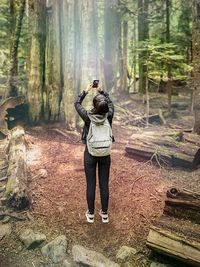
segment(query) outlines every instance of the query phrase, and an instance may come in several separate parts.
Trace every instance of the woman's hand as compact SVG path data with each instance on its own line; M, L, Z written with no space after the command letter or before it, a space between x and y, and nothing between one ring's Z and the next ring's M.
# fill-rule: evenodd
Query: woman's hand
M85 92L88 93L90 92L92 88L92 84L89 84L86 88Z

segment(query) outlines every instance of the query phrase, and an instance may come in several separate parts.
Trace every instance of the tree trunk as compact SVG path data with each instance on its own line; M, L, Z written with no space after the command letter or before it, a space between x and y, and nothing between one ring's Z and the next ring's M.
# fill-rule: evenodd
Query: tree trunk
M74 67L74 75L73 73L74 79L74 87L75 93L79 93L81 91L82 81L82 48L83 50L82 44L83 34L81 24L82 24L81 17L81 1L79 0L80 1L75 1L74 14L75 33L74 36ZM79 120L79 116L76 112L76 125L78 125ZM96 55L98 60L98 52ZM97 46L99 44L96 44L96 48Z
M63 30L63 43L64 73L63 103L67 130L73 130L76 126L77 118L74 109L74 102L76 91L80 90L81 86L81 70L82 56L81 58L82 52L82 32L81 21L82 1L81 0L77 1L63 1L63 8L64 12L63 23L64 23Z
M171 0L166 0L166 42L169 43L170 43L170 14L171 4ZM171 103L172 91L171 87L172 87L171 81L172 79L172 75L171 66L172 65L168 64L168 78L167 87L168 103L168 112L171 112Z
M105 10L104 19L104 36L105 40L104 55L104 63L103 61L104 71L105 83L107 91L109 91L113 88L116 87L116 80L118 64L117 51L118 50L120 37L119 32L121 22L119 18L120 15L117 9L118 5L118 0L111 0L109 1L105 0L104 3Z
M42 119L43 99L43 91L45 80L45 51L46 29L46 0L38 0L34 2L34 9L33 26L33 30L31 44L30 58L29 75L28 90L27 94L29 106L29 117L30 123L34 124L38 122Z
M199 136L200 134L200 62L200 52L199 54L200 48L200 0L193 0L193 48L193 56L194 76L194 81L195 95L194 99L195 99L194 107L195 115L194 132L196 132Z
M121 88L125 91L129 90L128 89L127 78L128 78L127 76L128 60L128 23L129 22L125 21L123 23L123 62L124 64L123 71L124 69L123 74L123 78L124 82L123 83L123 88Z
M84 34L83 37L83 52L82 65L83 63L82 72L83 76L82 83L85 87L88 83L93 81L93 79L99 79L99 52L98 31L98 17L96 0L86 0L82 2L82 30Z
M19 11L16 21L16 24L15 22L14 24L14 18L12 19L11 24L13 26L15 24L15 29L13 34L11 47L10 72L9 83L9 87L8 96L17 96L18 92L17 85L18 63L18 49L20 38L22 26L23 16L24 18L25 4L25 0L22 0L20 4ZM11 3L11 7L14 8L13 5L12 1Z
M62 55L62 48L61 46L62 42L62 38L60 35L62 31L60 30L61 25L60 21L62 17L61 14L62 5L61 1L52 0L48 2L48 7L49 12L47 14L47 26L46 24L47 29L46 44L45 67L45 86L43 94L44 107L43 108L44 117L46 121L58 121L60 112L60 104L62 97L62 88L63 84L62 79L63 74Z
M128 23L127 21L123 21L121 27L123 31L122 30L122 34L120 30L120 35L121 37L119 41L119 66L120 82L120 86L119 84L120 90L125 91L127 92L128 90L127 78L128 78L127 66L128 48Z
M147 40L149 37L149 31L148 14L149 4L149 0L138 0L138 41L141 42ZM145 63L147 60L147 55L146 51L140 51L139 54L139 91L144 94L145 94L146 82L147 69L147 65Z

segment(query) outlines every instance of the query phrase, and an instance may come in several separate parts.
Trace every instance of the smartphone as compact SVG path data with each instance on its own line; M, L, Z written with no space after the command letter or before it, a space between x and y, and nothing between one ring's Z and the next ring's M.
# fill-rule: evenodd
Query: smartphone
M93 80L93 85L92 86L93 88L97 88L99 83L99 80Z

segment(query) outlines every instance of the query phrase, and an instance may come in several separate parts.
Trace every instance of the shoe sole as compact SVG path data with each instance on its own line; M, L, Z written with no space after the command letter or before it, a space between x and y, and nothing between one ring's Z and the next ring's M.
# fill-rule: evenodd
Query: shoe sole
M94 223L94 219L89 219L87 215L87 212L85 215L88 223Z
M102 223L106 223L104 224L109 223L109 218L105 219L103 217L100 211L99 214L102 220Z

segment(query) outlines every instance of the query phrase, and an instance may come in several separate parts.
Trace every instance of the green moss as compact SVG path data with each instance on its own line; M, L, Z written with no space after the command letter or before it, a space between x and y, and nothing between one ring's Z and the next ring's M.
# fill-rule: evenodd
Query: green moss
M15 178L14 180L11 176L11 178L9 178L6 186L6 192L5 192L7 196L13 193L13 190L15 186Z

